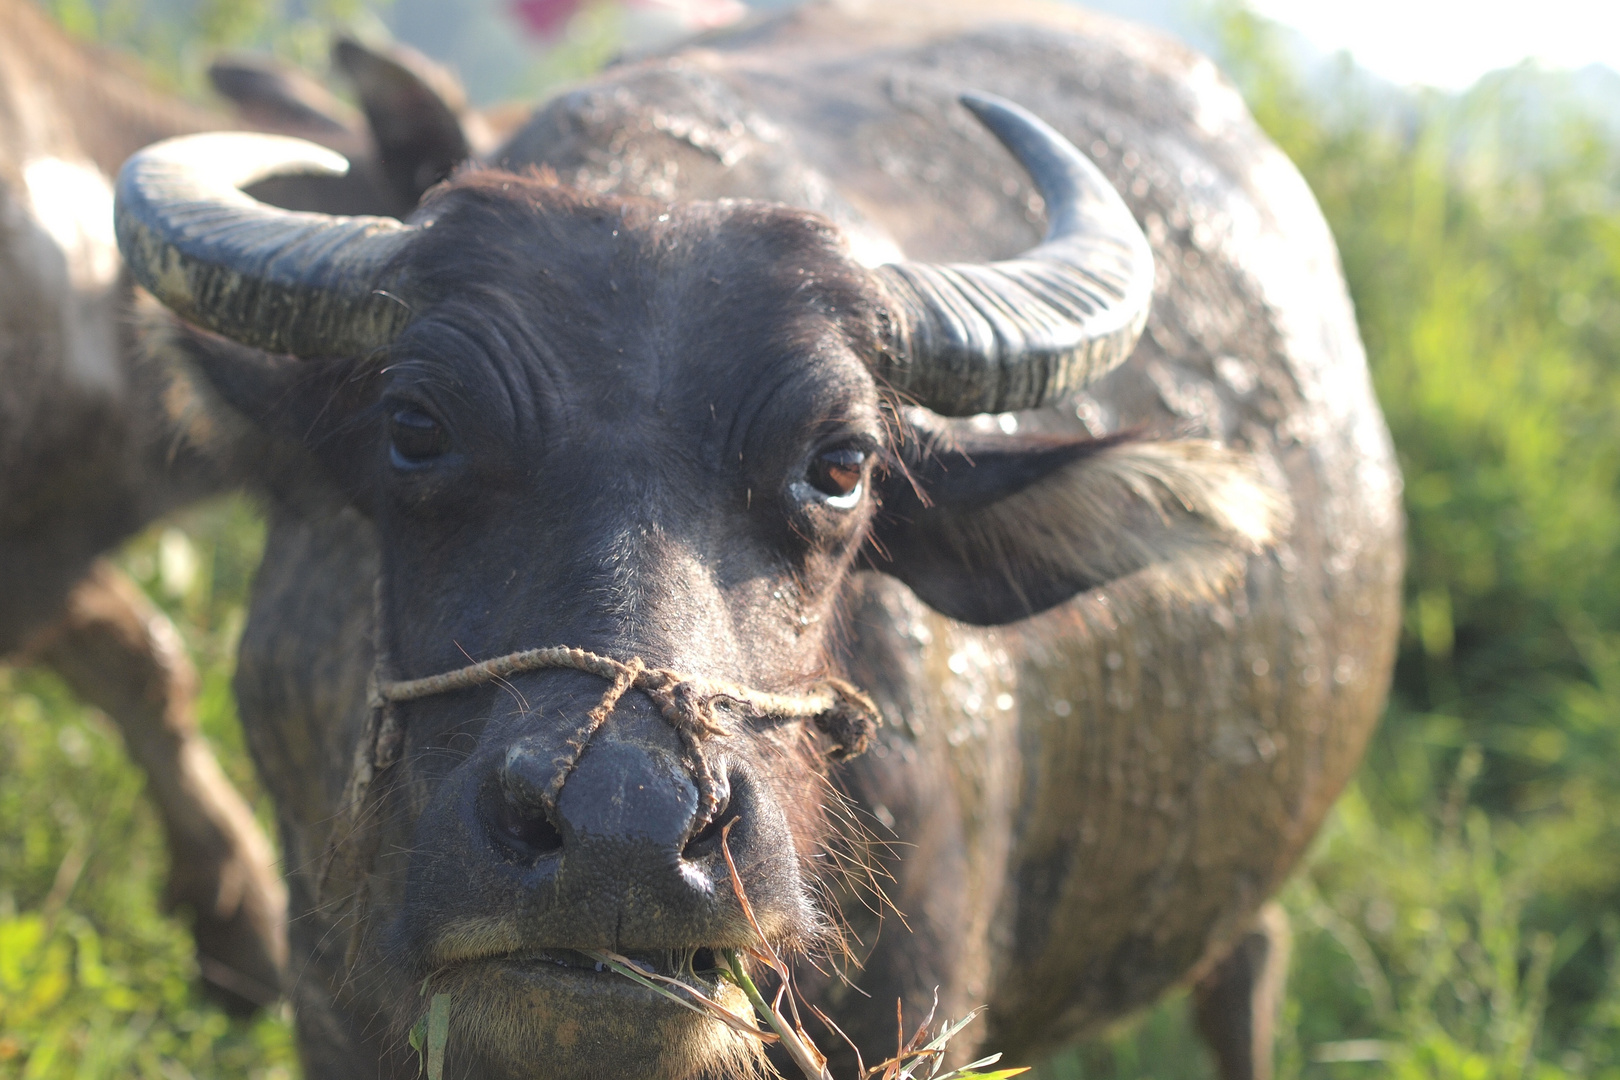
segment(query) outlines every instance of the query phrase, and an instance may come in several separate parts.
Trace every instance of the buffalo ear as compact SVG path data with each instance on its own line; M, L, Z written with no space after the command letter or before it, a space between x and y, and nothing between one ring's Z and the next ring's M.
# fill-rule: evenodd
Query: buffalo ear
M258 128L317 141L341 152L364 137L358 113L300 70L266 55L247 53L231 53L216 58L209 66L207 75L215 91L231 102L243 119Z
M233 53L212 62L207 73L217 93L231 102L239 116L251 127L310 140L343 154L354 166L346 176L282 176L259 182L247 190L255 199L287 209L339 214L389 214L402 217L415 207L414 201L403 205L381 173L364 117L306 74L271 57L247 53Z
M901 449L906 469L893 469L881 482L882 507L872 533L869 556L872 566L904 581L926 604L953 618L980 625L1002 624L1032 615L1086 591L1153 567L1174 588L1201 594L1221 587L1241 570L1246 557L1278 542L1288 530L1291 514L1287 496L1263 479L1252 456L1202 440L1154 441L1115 437L1101 440L997 439L952 446L915 440Z
M345 36L333 43L333 64L345 74L355 88L375 143L378 160L387 184L406 207L413 208L427 189L448 177L455 166L473 156L476 120L467 110L464 91L453 73L404 45L374 48Z

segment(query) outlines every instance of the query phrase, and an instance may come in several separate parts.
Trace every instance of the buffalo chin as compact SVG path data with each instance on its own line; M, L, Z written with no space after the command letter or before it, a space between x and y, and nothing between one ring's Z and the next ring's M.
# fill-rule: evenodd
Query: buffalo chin
M721 1022L680 1007L616 973L534 959L501 959L457 965L429 980L428 993L447 993L452 1001L445 1076L454 1077L590 1080L617 1080L629 1076L660 1080L687 1080L691 1078L746 1078L764 1075L759 1042L734 1032ZM739 1016L751 1018L752 1012L743 991L722 980L710 995ZM410 1008L420 1013L427 994Z

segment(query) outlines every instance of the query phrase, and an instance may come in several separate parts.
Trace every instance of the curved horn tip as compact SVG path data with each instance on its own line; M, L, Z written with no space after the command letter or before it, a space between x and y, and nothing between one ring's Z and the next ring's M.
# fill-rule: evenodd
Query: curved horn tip
M1048 205L1048 239L1083 228L1077 216L1083 212L1096 213L1106 207L1114 213L1130 214L1116 190L1092 160L1060 132L1038 116L1015 102L981 91L965 91L957 98L1022 166ZM1086 203L1091 203L1090 211L1081 211Z
M1058 131L1018 104L982 91L967 91L958 98L1020 164L1046 203L1048 224L1044 240L1015 259L987 264L890 264L876 271L889 294L894 327L888 378L933 411L949 415L1032 408L1103 375L1128 357L1145 324L1154 284L1153 250L1126 203L1098 167Z
M1044 120L1016 102L988 92L977 90L967 90L958 95L959 102L1016 154L1018 148L1012 143L1021 142L1020 135L1036 134L1054 145L1073 149L1072 144Z
M985 91L975 90L966 90L958 95L958 101L982 120L988 114L998 110L1024 114L1024 118L1039 122L1037 118L1009 99Z
M1039 154L1043 151L1049 155L1055 153L1059 158L1083 157L1070 141L1039 117L1014 101L983 91L969 90L958 94L958 100L1028 170L1032 164L1039 165ZM1034 163L1028 159L1032 151L1038 156ZM1041 177L1036 176L1037 185L1041 184Z
M232 187L247 187L269 179L295 175L342 177L350 171L350 162L344 155L312 142L294 137L255 132L220 131L174 137L143 148L131 156L120 170L120 185L127 176L152 166L180 167L191 173L201 173Z

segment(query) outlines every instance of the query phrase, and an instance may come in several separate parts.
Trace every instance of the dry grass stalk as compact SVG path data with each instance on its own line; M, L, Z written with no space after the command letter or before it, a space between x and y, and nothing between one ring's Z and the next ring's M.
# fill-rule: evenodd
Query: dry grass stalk
M722 828L720 845L739 904L759 943L758 949L717 951L724 962L720 975L741 989L770 1031L763 1031L689 983L642 967L624 955L608 951L580 950L598 963L688 1010L717 1019L736 1033L766 1044L779 1042L806 1080L835 1080L822 1053L801 1022L790 969L769 942L752 908L729 848L729 833L734 821ZM901 1003L896 1000L897 1048L895 1056L866 1069L858 1048L832 1020L808 1001L806 1007L853 1048L857 1061L857 1080L1006 1080L1029 1070L1016 1068L986 1072L975 1071L995 1064L1002 1055L994 1054L947 1073L941 1073L948 1043L982 1012L976 1009L958 1021L946 1023L931 1039L927 1035L937 1007L936 1003L907 1040ZM420 1057L427 1080L442 1080L452 1001L451 994L439 993L431 996L428 1013L409 1032L409 1043ZM773 970L780 982L774 998L768 1002L746 969L746 959Z
M641 968L628 958L616 953L582 949L585 955L687 1009L719 1019L734 1031L767 1044L778 1040L776 1035L761 1031L694 987L677 979ZM691 997L690 1001L668 987L675 987Z
M803 1027L796 1005L797 992L788 967L770 944L756 918L729 849L729 833L735 819L722 828L720 845L738 901L762 948L748 950L748 956L773 970L781 982L774 1000L768 1003L746 971L742 955L734 949L721 952L727 964L723 973L742 989L760 1016L779 1035L782 1045L807 1080L834 1080L823 1054ZM975 1010L957 1022L945 1024L934 1038L925 1041L934 1013L933 1007L908 1041L905 1037L901 1002L895 1001L898 1033L897 1055L867 1070L861 1061L859 1049L850 1044L856 1053L860 1080L877 1075L882 1080L1003 1080L1029 1071L1023 1067L987 1073L975 1071L999 1062L1001 1054L994 1054L947 1073L941 1073L947 1044L983 1010ZM848 1037L819 1010L805 1003L829 1028L848 1041ZM780 1006L785 997L792 1018ZM918 1071L929 1065L926 1077Z

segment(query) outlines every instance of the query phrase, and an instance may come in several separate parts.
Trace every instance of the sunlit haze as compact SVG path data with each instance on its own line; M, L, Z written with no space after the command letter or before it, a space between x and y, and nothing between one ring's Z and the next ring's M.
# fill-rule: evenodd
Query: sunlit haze
M1432 0L1360 0L1354 4L1326 0L1250 0L1254 11L1300 30L1315 46L1329 52L1348 50L1360 65L1399 84L1416 83L1450 89L1465 88L1486 72L1533 58L1549 67L1578 68L1597 61L1620 69L1620 4L1613 0Z

